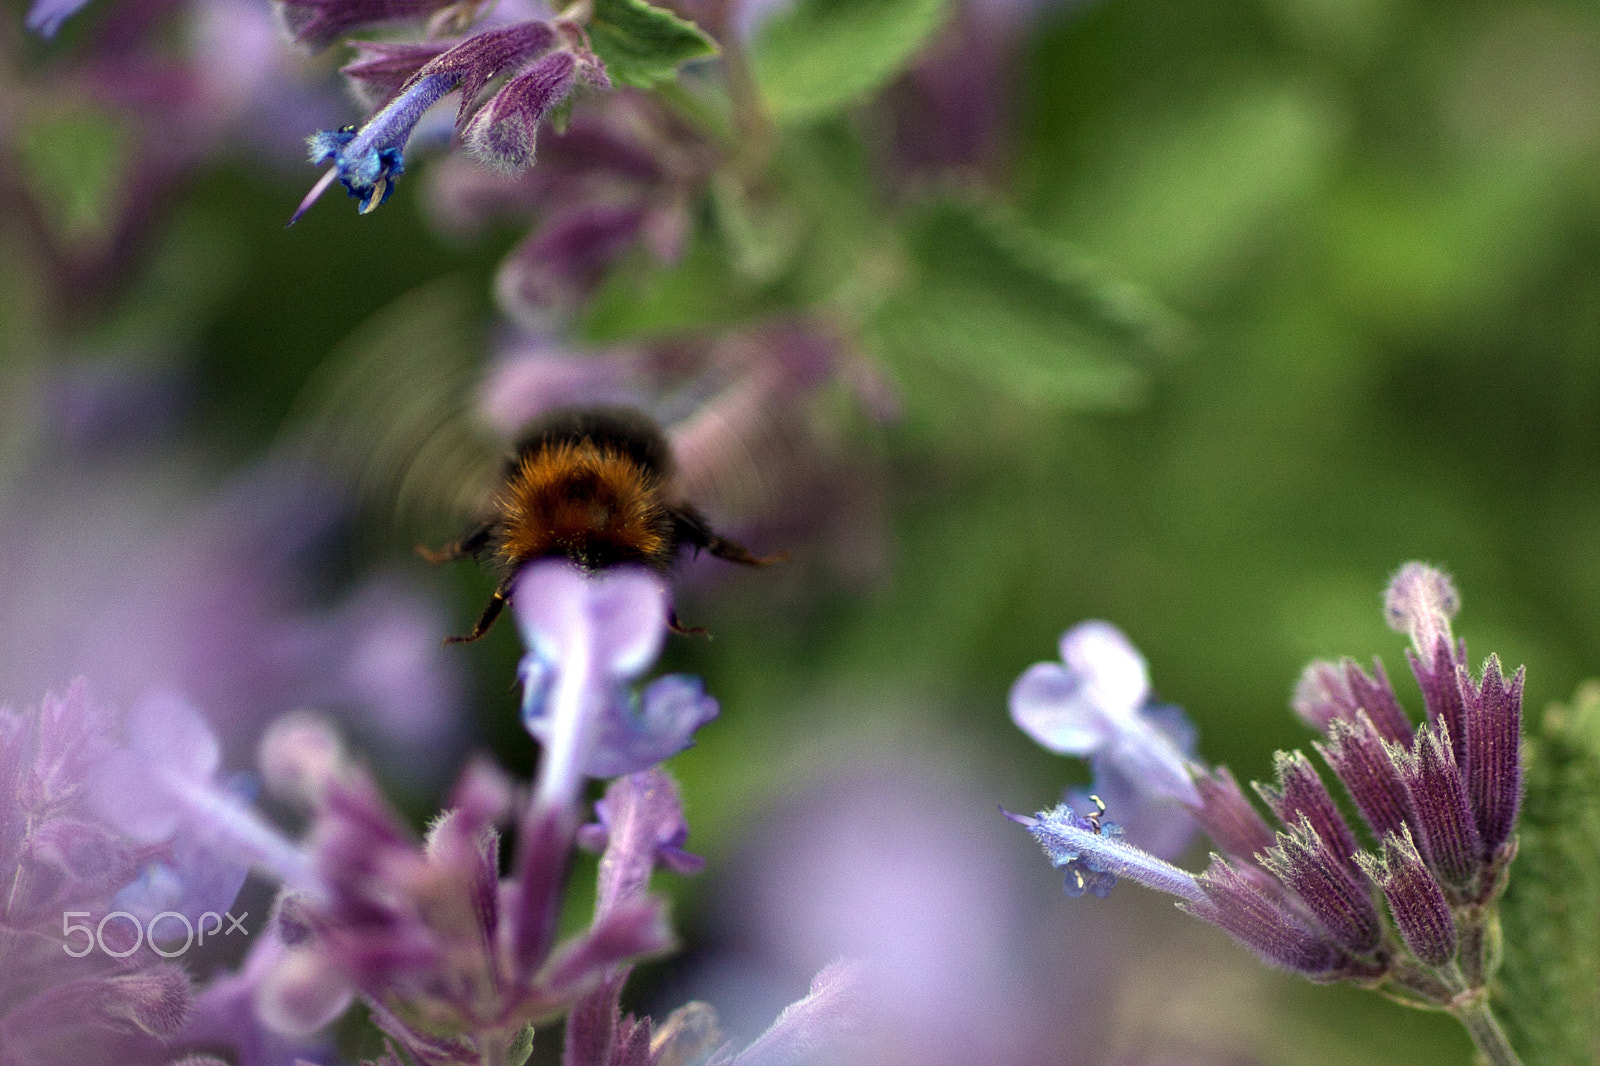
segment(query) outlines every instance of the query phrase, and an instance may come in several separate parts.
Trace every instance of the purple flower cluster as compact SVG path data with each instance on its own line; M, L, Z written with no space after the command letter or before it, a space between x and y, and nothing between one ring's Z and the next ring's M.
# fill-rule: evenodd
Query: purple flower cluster
M1413 728L1380 665L1370 674L1350 660L1308 666L1295 695L1295 710L1324 735L1315 747L1347 791L1377 846L1366 851L1312 762L1300 752L1277 753L1275 783L1254 787L1278 821L1276 828L1259 813L1226 770L1176 762L1171 741L1125 711L1143 699L1125 647L1114 641L1068 640L1067 671L1023 675L1020 723L1054 748L1142 766L1150 792L1170 793L1180 767L1194 791L1186 806L1219 849L1205 872L1193 876L1117 839L1066 805L1022 821L1057 866L1068 869L1068 892L1104 894L1108 877L1126 877L1178 897L1181 908L1226 931L1269 963L1319 981L1361 980L1414 1004L1446 1009L1460 1017L1490 1056L1509 1053L1487 1008L1487 984L1493 970L1494 909L1516 850L1514 827L1522 787L1519 754L1523 672L1507 679L1494 655L1476 677L1468 670L1465 645L1450 632L1459 597L1446 575L1415 562L1402 568L1389 585L1385 605L1390 624L1411 636L1408 659L1422 691L1427 720ZM1052 716L1037 710L1046 681L1056 683ZM1121 716L1089 713L1107 706L1124 708Z
M196 1047L234 1048L241 1066L283 1066L314 1047L268 1034L227 1002L240 983L230 978L198 992L180 961L199 930L217 934L244 881L249 859L281 859L272 830L253 818L230 786L214 779L219 749L207 725L189 707L170 697L154 697L124 718L91 699L82 681L27 712L0 711L0 868L10 871L0 911L0 1063L11 1066L73 1062L82 1066L154 1066Z
M363 125L316 133L309 139L311 162L333 166L302 203L291 222L305 212L336 175L364 214L386 201L404 168L404 150L424 113L452 91L460 95L455 127L473 154L496 169L512 173L532 165L537 125L580 84L610 88L603 66L585 44L581 28L568 20L529 20L487 30L455 40L408 44L357 42L358 57L342 70L362 95L384 99L384 103ZM303 3L290 0L284 4L287 20L301 41L325 44L324 35L384 16L355 4ZM489 83L502 75L507 79L480 108L477 100Z
M631 683L653 663L667 628L667 591L655 575L624 569L589 575L553 561L530 566L520 577L515 609L530 650L522 666L525 721L545 747L537 781L522 788L484 761L467 766L446 809L418 839L327 725L305 714L279 719L262 740L259 768L269 790L309 813L304 840L294 841L261 816L220 771L221 747L205 719L180 699L152 696L123 720L101 711L77 688L31 715L0 712L0 782L9 796L0 825L0 858L14 873L0 921L0 1066L69 1061L153 1065L192 1049L226 1050L244 1066L285 1066L359 998L388 1043L377 1063L452 1066L524 1062L538 1028L570 1012L565 1060L571 1066L650 1066L691 1061L726 1066L793 1064L852 1030L853 967L833 967L757 1041L741 1052L721 1040L708 1007L693 1003L661 1024L621 1014L620 993L632 962L673 944L662 901L648 892L654 868L694 873L703 863L684 849L688 832L675 786L656 764L685 747L718 709L695 679L665 676L634 696ZM100 924L105 953L62 953L63 912L95 922L119 909L135 923L163 910L188 921L230 907L251 865L283 885L271 922L253 939L243 967L197 990L165 953L125 951L123 926ZM602 851L595 913L588 929L562 940L556 930L573 851L579 845ZM584 780L615 776L592 825L580 826ZM503 873L500 839L512 827L517 842Z

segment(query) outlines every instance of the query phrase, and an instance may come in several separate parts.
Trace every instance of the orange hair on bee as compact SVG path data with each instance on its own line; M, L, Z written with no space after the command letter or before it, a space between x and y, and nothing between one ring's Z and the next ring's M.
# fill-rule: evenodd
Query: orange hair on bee
M662 568L672 557L671 522L662 503L660 478L622 450L586 439L551 442L522 455L495 502L504 534L497 553L509 568L539 556L560 554L594 568L620 561L635 561Z

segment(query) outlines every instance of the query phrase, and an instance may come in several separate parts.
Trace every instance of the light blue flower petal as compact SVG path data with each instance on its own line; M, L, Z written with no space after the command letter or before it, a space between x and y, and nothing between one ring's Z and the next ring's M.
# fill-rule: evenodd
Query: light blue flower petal
M694 730L719 715L717 700L707 696L701 679L685 675L668 675L648 684L636 706L620 691L606 709L600 726L601 732L584 770L589 776L605 778L642 771L692 746Z
M1011 716L1015 724L1039 744L1052 751L1063 754L1090 755L1115 739L1115 725L1100 708L1082 683L1082 678L1057 663L1037 663L1024 672L1013 686L1009 697Z
M1129 717L1149 699L1150 687L1146 661L1120 629L1104 621L1086 621L1067 631L1061 639L1060 648L1062 659L1070 673L1079 678L1087 697L1112 718Z
M1200 798L1187 770L1187 758L1162 734L1149 725L1119 733L1115 742L1102 750L1098 756L1152 797L1164 797L1199 805Z
M593 624L597 664L610 676L632 678L643 672L657 657L665 636L667 624L666 590L660 578L643 569L609 570L593 578L589 609Z

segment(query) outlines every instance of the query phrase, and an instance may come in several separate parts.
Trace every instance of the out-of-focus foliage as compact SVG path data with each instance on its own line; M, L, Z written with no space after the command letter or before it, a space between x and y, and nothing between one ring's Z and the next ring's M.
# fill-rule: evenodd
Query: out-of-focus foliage
M1527 789L1518 835L1521 843L1502 917L1505 952L1503 987L1508 1026L1515 1045L1527 1061L1558 1066L1591 1063L1600 1055L1600 898L1586 888L1600 864L1600 686L1587 682L1566 705L1551 705L1538 736L1527 744Z

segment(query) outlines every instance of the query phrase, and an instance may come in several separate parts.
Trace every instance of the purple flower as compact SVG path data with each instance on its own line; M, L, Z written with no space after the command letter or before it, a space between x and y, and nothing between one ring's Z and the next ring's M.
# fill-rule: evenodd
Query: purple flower
M1328 732L1336 721L1351 723L1361 714L1366 714L1383 737L1392 742L1410 745L1412 738L1412 727L1400 705L1381 663L1374 659L1374 673L1369 675L1352 660L1346 659L1337 664L1320 661L1311 663L1304 671L1295 689L1292 706L1303 721L1322 732Z
M1027 734L1050 751L1087 757L1141 783L1145 792L1194 804L1200 799L1188 771L1188 746L1192 745L1192 731L1174 708L1151 706L1148 673L1144 659L1121 632L1107 622L1090 621L1070 629L1061 639L1061 663L1038 663L1026 670L1009 694L1012 720Z
M511 601L528 651L518 671L524 686L523 719L530 732L545 745L536 798L551 810L569 809L575 802L584 777L610 777L646 769L691 745L694 730L718 714L716 702L705 694L698 680L680 676L663 677L650 685L636 702L628 685L654 662L667 628L667 590L658 577L640 569L612 568L589 576L566 562L546 561L531 564L517 578Z
M313 164L333 163L332 171L366 214L385 201L392 190L392 184L404 171L404 149L423 114L446 94L459 89L461 97L456 120L456 132L467 132L469 144L506 166L515 154L518 168L532 162L532 126L550 107L564 99L576 78L603 85L605 78L596 61L564 49L535 62L527 71L513 76L484 108L489 118L468 128L466 123L483 89L495 78L546 52L557 40L557 31L543 20L529 20L479 32L424 61L396 88L386 104L361 127L319 132L308 139ZM424 57L424 46L367 45L368 55L353 64L349 73L359 84L387 87L407 65ZM298 207L291 224L306 211L332 179L325 175ZM517 143L525 150L517 156Z
M312 164L333 163L333 170L350 197L359 199L359 209L364 215L383 203L392 192L393 183L404 171L403 149L424 112L458 86L462 76L455 72L434 74L416 79L362 127L319 132L308 139ZM290 220L297 220L327 185L327 177L315 187Z
M1506 863L1515 852L1514 821L1520 794L1519 744L1522 673L1508 682L1493 656L1476 682L1464 667L1465 647L1449 629L1460 600L1447 576L1422 564L1408 564L1394 577L1384 603L1392 625L1412 635L1411 659L1428 709L1428 724L1413 731L1380 665L1369 675L1351 662L1311 664L1295 692L1295 711L1327 734L1317 749L1344 784L1380 847L1377 855L1365 851L1311 762L1299 752L1276 754L1276 784L1255 788L1285 828L1274 834L1225 769L1195 771L1193 814L1229 858L1214 856L1210 869L1195 877L1139 852L1066 806L1018 821L1029 828L1055 866L1068 869L1068 893L1103 892L1124 876L1178 897L1184 910L1218 926L1271 964L1323 981L1353 979L1389 988L1402 998L1454 1011L1469 999L1479 1011L1495 964L1488 945ZM1143 661L1103 630L1076 648L1063 647L1067 667L1035 666L1013 690L1013 717L1050 748L1098 756L1128 729L1111 726L1145 699ZM1391 932L1374 902L1379 889L1393 919ZM1493 1023L1468 1028L1492 1044ZM1510 1061L1509 1051L1495 1046L1496 1061Z
M123 774L129 758L160 762L153 775L201 787L215 768L216 743L180 711L155 701L124 721L89 698L81 682L62 697L48 697L26 716L0 709L0 867L10 872L9 889L0 904L0 1061L8 1065L66 1062L95 1066L165 1066L191 1047L243 1049L261 1036L245 1012L227 1030L198 1035L199 1004L181 967L165 960L184 917L201 929L218 930L205 924L202 911L222 912L233 905L244 867L225 858L214 840L185 816L169 817L141 793L148 782L125 780L126 818L109 818L98 792L110 773ZM268 1060L241 1052L240 1066L285 1066L302 1045L282 1044L280 1057ZM170 756L146 731L153 722L181 730L169 738ZM164 839L147 846L117 831L125 822L147 840L159 829ZM129 738L129 747L118 744L119 725Z
M1210 868L1196 879L1201 891L1199 900L1187 900L1182 904L1188 912L1223 929L1269 964L1310 977L1324 977L1337 971L1343 953L1317 925L1293 906L1280 887L1251 866L1236 869L1220 858L1214 858Z
M514 791L482 763L464 774L446 811L434 821L424 841L415 840L362 772L346 764L320 784L310 832L310 850L322 890L285 897L275 923L286 949L261 981L254 1006L264 1020L285 1031L299 1032L325 1025L358 994L388 1038L425 1062L478 1063L492 1043L567 1010L633 958L662 950L669 942L659 903L640 894L614 899L584 932L557 946L550 921L563 884L571 838L559 813L525 812L511 878L500 878L499 828L511 818Z

